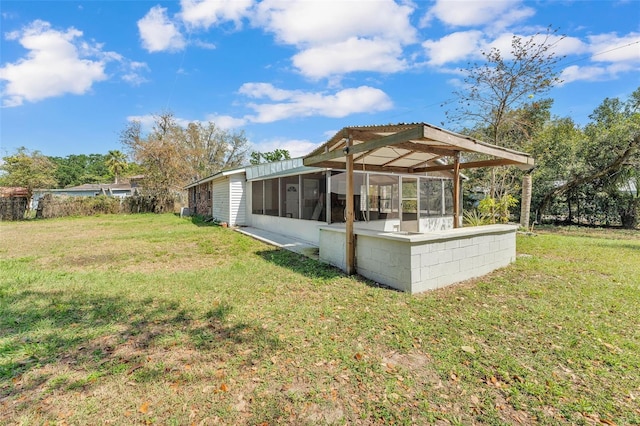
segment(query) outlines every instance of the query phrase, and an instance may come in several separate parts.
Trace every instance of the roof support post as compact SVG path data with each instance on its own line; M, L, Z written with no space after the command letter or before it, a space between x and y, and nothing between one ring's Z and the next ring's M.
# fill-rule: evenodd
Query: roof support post
M351 275L355 273L355 239L353 231L354 213L354 180L353 176L354 168L353 153L351 152L352 142L351 134L349 135L344 150L346 157L346 212L345 218L346 224L346 266L345 271L347 275Z
M458 228L460 225L460 161L460 152L456 151L454 158L454 166L453 170L454 174L453 181L453 208L454 224L454 228Z
M523 178L522 188L521 205L521 219L520 226L528 230L529 230L530 214L530 210L532 194L532 178L531 173L526 173Z

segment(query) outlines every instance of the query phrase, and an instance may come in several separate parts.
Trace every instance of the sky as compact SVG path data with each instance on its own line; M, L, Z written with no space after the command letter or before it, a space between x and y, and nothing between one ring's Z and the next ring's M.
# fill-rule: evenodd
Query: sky
M118 136L133 119L149 130L154 115L171 112L180 123L211 121L230 132L244 132L253 150L263 152L286 148L295 157L307 154L344 127L396 123L423 122L453 130L460 124L450 122L445 112L454 110L466 66L483 60L481 52L496 48L508 56L512 36L530 37L551 27L557 30L553 53L563 58L556 66L562 82L545 95L554 99L552 114L586 124L590 113L607 97L624 99L640 86L640 0L525 1L511 0L446 1L362 0L301 0L61 1L1 0L0 5L0 155L12 155L20 146L50 156L64 157L75 154L106 154L111 150L125 150Z

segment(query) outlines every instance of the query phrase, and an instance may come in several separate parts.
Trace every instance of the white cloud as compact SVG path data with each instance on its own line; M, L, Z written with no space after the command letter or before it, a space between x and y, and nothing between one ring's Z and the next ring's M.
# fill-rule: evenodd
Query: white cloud
M200 40L193 40L191 44L192 44L198 47L209 50L213 50L216 49L216 45L213 43L208 42Z
M574 37L568 37L562 38L562 36L555 34L548 35L542 32L540 33L526 35L507 33L502 34L486 45L485 49L495 48L499 49L504 59L512 59L511 51L512 49L512 41L514 36L520 37L523 40L527 40L532 37L534 43L539 46L543 44L551 47L549 53L553 52L557 56L582 54L588 51L588 49L584 42Z
M241 19L246 16L253 4L253 0L181 0L181 6L182 10L181 15L183 22L195 28L202 28L207 29L212 26L227 21L233 21L236 25L236 27L240 27Z
M245 83L240 88L238 92L246 96L259 99L262 98L267 98L273 101L283 101L290 98L295 93L303 93L298 91L290 91L282 89L279 89L268 83Z
M296 117L320 116L331 117L343 117L355 113L382 111L390 109L392 105L390 98L381 90L366 86L338 91L334 94L327 94L319 92L287 91L276 88L269 84L263 83L249 83L242 86L238 92L252 98L261 99L265 98L275 102L267 103L249 103L248 106L258 114L245 117L252 122L265 123Z
M402 43L412 43L415 39L416 33L408 19L414 10L413 6L396 4L393 0L327 2L323 0L265 0L258 5L254 23L265 27L267 31L273 32L282 43L294 45L319 45L339 42L354 37L375 37L388 40L395 40Z
M391 0L330 2L315 0L265 0L257 6L253 24L273 33L279 42L297 47L301 51L293 57L293 64L303 75L314 78L330 77L336 74L361 71L395 72L406 68L406 63L401 58L403 46L416 41L416 31L409 21L415 7L408 4L398 4Z
M564 69L561 74L560 77L562 81L561 85L581 80L592 81L603 79L607 72L604 67L592 66L584 66L584 67L573 65Z
M90 90L95 82L103 81L108 78L105 72L106 63L113 60L124 60L121 56L112 52L103 52L100 45L91 45L85 42L77 42L84 33L74 28L70 28L65 31L54 30L48 22L36 20L21 30L6 34L7 40L17 40L28 52L26 56L13 63L9 63L0 68L0 80L5 82L3 89L3 106L20 106L24 101L34 102L68 93L80 95Z
M219 127L223 129L232 129L244 126L247 122L247 120L243 118L235 118L228 115L223 115L211 114L207 116L207 121L210 121L214 123Z
M614 33L608 34L592 35L587 38L587 43L583 43L580 50L574 53L591 53L590 61L594 64L584 66L572 65L565 68L561 73L562 85L577 81L604 81L617 78L622 74L633 72L640 73L640 33L630 33L621 37Z
M343 74L356 71L396 72L407 68L406 61L398 58L402 55L402 47L397 43L392 41L352 38L344 41L311 48L294 55L293 63L303 75L315 79L337 74Z
M175 23L170 20L167 15L167 9L160 6L153 6L146 15L137 22L138 27L143 46L148 52L169 51L175 51L183 49L186 43Z
M619 38L616 33L612 33L589 36L588 39L589 45L589 49L592 54L592 60L598 62L629 62L640 63L640 33L633 32Z
M640 66L623 63L615 63L607 66L594 65L586 66L571 65L563 70L560 76L562 83L559 85L562 85L577 81L603 81L615 79L621 74L631 72L640 72Z
M122 76L122 80L134 86L138 86L148 81L146 78L141 75L141 72L149 71L149 68L146 63L142 62L132 61L125 64L125 70Z
M429 64L439 66L452 62L456 62L473 57L478 57L484 43L482 31L472 31L458 32L452 33L436 41L431 40L427 40L421 45L425 48Z
M426 26L434 18L439 20L447 25L455 27L472 26L485 26L497 29L503 28L532 16L535 14L535 10L529 7L523 5L521 0L458 0L454 1L450 0L437 0L434 6L430 9L422 20L421 25Z
M475 30L452 33L438 40L427 40L422 43L430 65L437 66L482 58L481 52L488 52L493 48L498 49L505 60L513 59L511 52L513 38L518 37L525 41L533 37L533 42L539 46L543 44L550 46L549 54L553 52L557 57L565 55L572 55L584 53L589 51L588 46L580 40L574 37L567 37L563 38L559 35L542 33L527 35L508 33L503 33L491 40L483 32Z
M147 115L129 116L127 117L127 121L132 122L136 122L140 123L140 126L142 130L147 132L151 130L155 123L156 117L151 114L145 114Z
M260 152L271 152L277 149L282 149L287 150L292 158L295 158L307 155L319 146L320 144L306 140L286 139L275 139L273 140L262 141L258 143L254 143L254 150Z

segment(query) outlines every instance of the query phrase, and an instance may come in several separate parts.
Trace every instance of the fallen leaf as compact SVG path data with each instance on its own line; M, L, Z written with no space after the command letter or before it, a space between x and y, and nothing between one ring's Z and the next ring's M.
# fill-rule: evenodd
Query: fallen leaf
M130 368L127 374L130 375L134 373L137 370L144 367L144 364L137 364Z
M475 353L475 349L473 347L469 346L461 346L461 349L466 352L469 353L473 354Z
M471 399L471 403L476 406L480 405L480 401L478 397L474 395L473 395L469 398Z
M142 404L139 408L139 412L145 414L148 412L149 408L149 402L146 401L142 403Z
M362 354L358 352L354 356L354 358L358 361L362 360L363 356Z

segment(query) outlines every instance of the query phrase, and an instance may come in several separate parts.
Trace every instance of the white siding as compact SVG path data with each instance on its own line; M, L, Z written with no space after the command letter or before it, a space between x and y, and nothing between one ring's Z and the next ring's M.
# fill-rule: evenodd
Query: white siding
M217 181L213 182L213 218L229 223L230 219L229 214L230 210L229 205L229 178L225 178Z
M229 198L230 202L230 214L229 225L234 226L240 225L241 226L246 225L246 186L244 174L240 175L231 176L229 184L230 188L230 194Z

